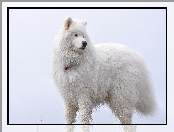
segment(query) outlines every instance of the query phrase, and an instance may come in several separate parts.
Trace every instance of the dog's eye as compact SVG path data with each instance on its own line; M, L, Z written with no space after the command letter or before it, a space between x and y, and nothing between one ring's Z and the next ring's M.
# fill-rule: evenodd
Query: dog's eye
M83 37L84 39L84 36Z
M76 37L79 35L75 34Z

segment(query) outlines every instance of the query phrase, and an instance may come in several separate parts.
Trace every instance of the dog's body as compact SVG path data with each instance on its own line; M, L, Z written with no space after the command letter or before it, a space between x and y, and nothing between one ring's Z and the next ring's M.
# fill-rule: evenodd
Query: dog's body
M131 124L132 120L133 113L136 111L143 115L152 115L155 109L156 105L151 83L149 77L148 72L142 58L138 53L124 45L118 44L104 44L92 45L92 44L87 34L85 29L86 23L85 21L73 20L69 17L66 20L64 25L56 37L53 43L52 66L52 73L55 81L60 91L64 101L65 105L65 115L67 123L71 124L75 122L76 112L79 111L80 113L80 120L82 124L89 124L92 118L91 116L93 108L105 103L107 104L114 114L119 119L122 124ZM85 132L90 130L84 128L83 131Z

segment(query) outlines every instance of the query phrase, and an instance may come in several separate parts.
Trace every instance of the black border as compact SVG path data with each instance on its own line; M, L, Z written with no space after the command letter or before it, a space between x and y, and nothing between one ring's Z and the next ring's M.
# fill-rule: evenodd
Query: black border
M166 8L166 126L167 124L167 6Z
M166 11L166 124L84 124L87 125L167 125L167 7L7 7L7 125L69 125L67 124L9 124L9 10L12 9L165 9ZM74 125L85 125L83 124L71 124Z
M167 7L7 7L7 11L9 9L166 9L167 11Z
M7 124L9 124L9 10L7 7Z

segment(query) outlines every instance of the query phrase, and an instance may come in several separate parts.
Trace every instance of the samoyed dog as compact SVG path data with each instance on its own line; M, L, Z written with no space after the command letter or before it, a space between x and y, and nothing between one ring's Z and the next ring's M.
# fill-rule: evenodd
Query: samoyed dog
M65 108L65 116L67 124L71 124L75 123L76 114L79 110L81 124L88 124L89 124L92 118L91 116L93 109L106 103L112 112L119 120L123 124L131 124L133 115L136 112L146 116L152 115L154 112L156 107L156 103L149 74L145 64L141 56L137 52L130 48L124 45L115 43L109 43L93 45L86 31L87 22L85 21L72 19L71 17L67 17L63 25L58 34L57 34L53 43L51 62L52 75L59 90L62 96L64 102ZM83 132L89 132L89 129L88 125L85 125L81 127ZM67 127L66 130L68 132L72 132L74 127Z

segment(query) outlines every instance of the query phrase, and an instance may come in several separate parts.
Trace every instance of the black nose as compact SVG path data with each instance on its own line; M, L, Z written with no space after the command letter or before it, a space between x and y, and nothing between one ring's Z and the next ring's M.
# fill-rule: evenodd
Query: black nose
M85 48L87 46L87 42L86 41L82 41L82 44Z

